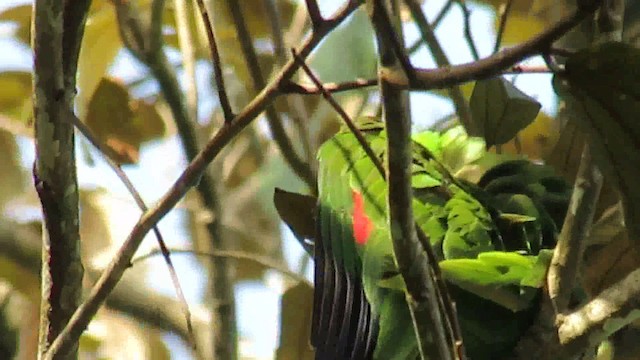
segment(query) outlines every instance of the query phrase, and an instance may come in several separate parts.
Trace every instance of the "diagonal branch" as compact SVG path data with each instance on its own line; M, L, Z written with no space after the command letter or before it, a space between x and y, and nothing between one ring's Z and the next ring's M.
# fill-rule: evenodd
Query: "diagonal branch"
M87 125L86 125L72 113L68 115L73 124L94 147L99 150L108 164L123 184L133 198L139 209L143 212L147 211L148 207L139 193L127 175L122 169L109 155L110 149L99 141L93 134ZM167 267L180 304L180 308L183 313L186 320L186 327L188 332L190 344L195 348L196 344L191 318L191 312L183 290L176 270L171 259L169 250L158 227L154 227L153 231Z
M300 158L287 134L281 117L273 105L266 108L266 118L272 135L285 160L296 174L307 184L310 189L315 189L315 176L310 165ZM258 57L239 2L235 0L227 0L227 6L229 7L236 29L244 57L252 79L255 92L257 93L266 86L266 82L260 68Z
M191 161L200 151L195 126L195 119L191 119L175 72L162 48L162 39L152 39L150 43L158 45L145 48L142 44L136 44L133 38L133 49L143 49L143 51L132 51L150 70L159 83L163 95L172 113L187 159ZM214 313L219 326L215 333L214 350L219 357L232 360L237 352L237 331L232 271L230 263L224 258L217 258L212 261L212 281L214 302L218 304ZM215 215L211 221L207 223L207 230L214 248L219 249L225 249L229 247L221 227L221 209L218 198L217 183L210 173L203 171L197 186L197 190L205 208ZM132 33L145 33L140 20L131 12L129 3L120 1L117 5L118 15L129 21L119 21ZM161 4L166 0L155 0L152 8L161 9ZM152 31L146 33L152 38L162 34Z
M516 46L506 49L486 58L473 62L442 69L416 69L414 80L409 79L401 71L387 70L385 76L390 85L404 89L419 90L429 90L443 88L468 81L485 79L497 75L502 71L529 57L546 52L553 44L557 40L587 17L592 15L602 0L594 0L592 5L578 9L532 38Z
M225 122L230 122L234 117L234 116L226 90L220 57L213 27L204 0L196 0L206 32L210 50L215 81L221 108L224 116Z
M124 273L144 237L183 197L187 191L198 184L203 184L200 180L207 166L234 137L254 120L280 94L279 87L287 79L291 79L298 67L292 58L274 78L235 118L232 122L222 127L207 144L204 148L191 162L172 187L155 206L143 215L117 253L112 261L99 278L88 297L76 311L67 325L51 345L48 355L51 360L50 354L68 349L79 337ZM323 22L321 26L307 38L297 52L303 57L307 57L323 38L336 27L359 6L359 1L350 1L338 10L335 15Z

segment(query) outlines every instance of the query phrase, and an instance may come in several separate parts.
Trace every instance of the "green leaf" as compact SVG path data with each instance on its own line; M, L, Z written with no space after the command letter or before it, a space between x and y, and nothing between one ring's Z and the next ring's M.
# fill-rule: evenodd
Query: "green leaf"
M587 130L594 157L597 163L618 190L622 199L625 221L631 240L640 241L640 187L636 186L640 175L640 123L637 118L640 111L640 50L622 43L606 43L579 52L568 58L564 73L556 75L553 81L555 90L579 115L576 121Z
M439 264L445 279L462 288L479 296L495 302L514 311L520 310L528 307L536 292L532 288L538 288L544 285L544 279L551 257L552 251L542 250L539 256L529 256L514 252L499 252L495 251L480 253L476 259L448 259L440 262Z
M510 140L521 130L528 126L536 118L541 106L539 102L521 91L503 77L499 77L476 82L470 101L470 106L473 118L475 129L469 129L469 135L484 137L487 147L506 143Z
M443 183L439 180L434 178L426 173L417 173L411 177L412 187L417 189L435 187L440 185Z
M313 300L313 288L309 285L305 283L300 283L286 290L281 299L280 337L279 344L276 355L276 360L310 360L314 359L314 352L309 344L309 340L311 332L311 317L313 309L312 298Z

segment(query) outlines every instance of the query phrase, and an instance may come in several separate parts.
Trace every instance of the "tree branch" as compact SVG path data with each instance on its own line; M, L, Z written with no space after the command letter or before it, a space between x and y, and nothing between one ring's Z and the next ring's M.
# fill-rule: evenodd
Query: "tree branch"
M184 316L181 309L181 302L159 294L138 281L126 277L106 299L107 307L128 315L150 326L177 334L187 345L191 343L190 332L184 321ZM40 275L41 262L40 247L40 234L28 225L23 225L0 220L0 254L27 271L31 271L36 278ZM194 326L199 334L206 330L209 316L206 309L200 308L195 311ZM87 269L88 277L94 279L100 274L96 269ZM199 335L200 345L204 339ZM29 299L36 302L38 299Z
M34 166L34 180L44 216L45 230L43 234L42 255L44 265L42 269L42 298L40 310L40 324L39 353L43 354L66 325L79 303L82 292L83 267L81 262L80 247L78 198L73 127L65 118L67 111L72 111L75 92L75 80L78 55L89 5L88 1L80 1L73 7L64 5L62 1L39 0L34 3L33 20L34 77L34 106L36 150L36 160ZM77 355L77 341L73 341L65 351L54 353L58 359L74 359Z
M443 68L449 67L451 64L437 38L432 27L429 23L419 3L415 0L404 0L410 11L419 30L425 42L428 46L433 57L438 67ZM446 89L454 105L460 121L464 126L470 133L474 128L473 121L468 103L465 98L459 85L455 85Z
M171 110L185 152L186 158L190 161L194 159L200 151L195 126L195 119L190 119L189 115L175 71L169 63L162 46L162 39L150 41L161 45L145 48L140 44L135 44L135 48L143 48L143 53L133 51L137 58L148 67L158 82L165 99ZM235 298L233 288L234 281L230 264L225 258L217 258L212 260L211 283L216 310L213 314L216 318L218 327L214 333L215 339L213 344L215 355L225 359L234 359L237 353L237 329L235 309ZM207 229L214 249L227 249L229 246L221 228L221 211L215 178L204 170L196 187L205 208L215 216L207 225ZM127 22L119 22L133 28L131 32L143 32L141 23L128 9L129 3L122 2L117 5L121 9L118 14L128 14L129 18ZM148 36L157 36L161 35L149 30ZM156 4L165 0L155 0ZM170 259L167 254L164 259Z
M556 313L561 314L567 310L584 252L586 240L593 221L596 207L603 181L602 175L594 164L588 143L584 148L567 214L557 243L547 277L549 294Z
M304 277L290 270L283 264L270 258L242 251L224 250L202 251L198 251L191 249L179 249L173 248L169 250L174 254L185 254L203 257L218 258L225 258L235 260L243 260L255 263L260 265L266 269L274 270L298 282L309 283L309 281ZM153 249L148 253L137 257L132 260L132 266L151 257L161 254L161 249Z
M221 108L222 108L225 122L229 122L233 120L234 116L226 90L220 57L214 31L208 13L204 0L196 0L206 31L209 44L215 81Z
M309 189L315 189L315 175L312 170L310 165L299 157L285 130L281 116L277 111L273 105L266 108L266 116L270 131L285 160L296 174L308 185ZM240 6L240 2L233 0L227 0L227 6L229 7L247 66L251 75L255 92L257 93L266 86L266 82L262 73L255 48Z
M459 6L462 12L463 18L465 39L466 39L468 46L472 54L473 58L477 61L480 57L479 53L475 44L471 30L470 22L471 12L468 8L466 2L463 0L454 0Z
M569 355L577 354L586 349L593 348L620 329L640 318L640 300L640 268L627 275L624 279L605 290L595 298L580 308L568 315L559 317L557 321L559 338L564 352Z
M127 175L117 163L109 157L109 153L110 149L99 141L93 134L87 125L85 124L73 114L69 114L72 123L83 135L91 144L99 150L108 164L123 184L133 198L139 209L144 213L148 208L142 197L133 184ZM188 303L185 296L178 277L177 272L172 262L168 248L158 227L154 227L153 231L166 264L169 271L176 294L180 302L180 306L185 318L187 328L191 336L190 343L195 348L196 343L191 320L191 314Z
M536 36L516 46L501 51L489 57L474 62L442 69L416 69L415 80L411 81L399 71L391 71L385 75L392 86L405 89L418 90L429 90L442 88L468 81L485 79L497 75L503 70L512 66L528 57L547 51L554 42L595 11L602 0L596 0L593 6L581 8L551 26Z
M290 79L298 68L297 64L291 59L265 88L238 114L232 122L222 127L207 144L204 148L191 162L171 188L155 206L143 215L119 250L112 261L99 278L88 297L76 311L65 328L51 345L51 349L64 350L76 341L129 266L131 260L142 240L157 222L169 212L186 193L191 188L198 184L207 166L234 137L257 117L279 94L280 84L286 79ZM305 41L298 51L301 57L307 57L323 38L338 25L360 5L356 0L347 3L330 18L325 20Z
M366 5L377 36L379 57L379 80L383 109L383 116L387 133L387 145L388 219L390 235L398 267L407 287L407 302L412 318L420 353L422 358L453 359L452 350L445 317L441 312L440 301L435 281L432 276L431 264L417 236L413 215L411 177L412 154L411 139L411 123L409 115L407 94L389 84L385 76L389 71L403 72L403 77L409 77L397 52L397 47L392 40L397 36L389 21L390 3L385 6L382 0L369 0ZM389 28L393 33L389 34Z

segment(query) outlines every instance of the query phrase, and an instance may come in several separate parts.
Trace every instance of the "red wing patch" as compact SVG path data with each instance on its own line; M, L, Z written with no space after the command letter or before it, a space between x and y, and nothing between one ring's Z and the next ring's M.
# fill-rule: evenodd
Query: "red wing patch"
M365 212L364 207L364 199L361 193L356 190L352 190L352 197L354 206L353 209L353 216L352 220L353 226L353 231L356 243L360 245L364 245L368 240L372 230L373 226L372 222Z

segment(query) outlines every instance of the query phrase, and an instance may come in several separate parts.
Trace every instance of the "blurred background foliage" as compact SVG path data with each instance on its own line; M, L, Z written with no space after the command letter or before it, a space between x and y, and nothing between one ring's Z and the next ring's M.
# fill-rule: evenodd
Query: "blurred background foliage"
M209 168L217 180L222 214L204 211L196 193L190 193L160 227L172 247L212 253L206 224L219 215L234 252L234 276L238 298L241 358L313 359L307 340L312 287L300 278L309 277L309 262L278 217L271 200L275 186L291 191L311 192L284 162L262 117L240 134ZM109 155L131 173L137 187L150 204L160 196L185 165L169 107L152 74L125 49L113 3L106 0L92 0L79 61L77 115L110 150ZM17 347L17 359L35 359L38 327L40 212L30 178L32 119L30 63L7 65L0 62L0 288L0 359ZM182 315L167 280L168 275L159 259L137 262L81 339L81 357L88 359L161 359L189 357ZM99 154L78 136L81 186L81 230L87 289L107 263L140 214L113 175L106 168ZM222 123L222 114L215 92L207 39L195 1L168 1L163 18L164 49L187 97L196 105L190 110L201 142L205 142ZM574 124L556 119L557 107L546 78L531 86L544 89L543 110L489 150L525 154L530 158L551 163L573 182L585 138ZM311 29L304 2L293 0L242 0L238 1L252 37L263 76L267 79L288 57L288 48L299 45ZM375 78L376 60L373 33L364 9L359 10L324 40L309 60L312 68L325 83ZM613 191L605 188L592 237L596 245L601 238L617 239L594 249L587 271L596 292L638 266L640 259L622 230L621 217ZM459 3L464 3L473 17L482 16L488 23L474 22L471 33L480 47L481 56L490 54L494 37L507 1L491 0L466 2L425 0L422 6L430 20L444 8L447 33L437 32L440 41L454 64L472 60L464 39L464 16ZM275 105L296 151L313 166L316 148L340 127L334 111L317 96L291 95L279 99ZM256 94L231 14L223 0L207 0L222 56L223 73L234 110L242 109ZM513 0L502 38L502 46L514 45L533 36L570 10L569 1L543 0ZM179 277L187 288L197 333L211 331L209 312L212 306L205 291L207 256L177 255ZM2 50L28 53L32 4L18 2L1 7ZM456 116L445 91L413 97L413 117L417 127L440 126ZM375 87L342 93L336 96L350 115L376 114L379 104ZM632 43L640 42L640 2L628 1L625 38ZM422 43L411 59L425 67L434 63ZM149 19L151 0L132 1L140 18ZM417 32L410 13L406 10L407 37L416 42ZM579 34L565 43L574 49L583 46ZM472 99L473 83L461 86L465 99ZM154 239L147 239L140 254L155 248ZM322 7L328 14L342 2L335 0ZM266 290L281 303L260 301ZM485 134L495 133L500 125L486 123ZM601 251L615 251L619 257L597 256ZM300 276L285 275L270 263Z

